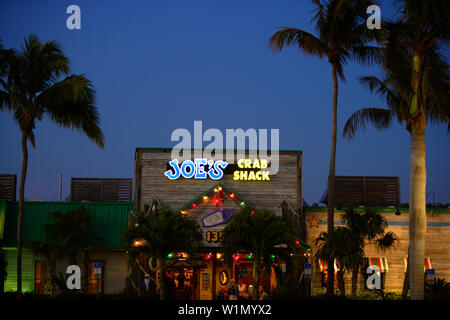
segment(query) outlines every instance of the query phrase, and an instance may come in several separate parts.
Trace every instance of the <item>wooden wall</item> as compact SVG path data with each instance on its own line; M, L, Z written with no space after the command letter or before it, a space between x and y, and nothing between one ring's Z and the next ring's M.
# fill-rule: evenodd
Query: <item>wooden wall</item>
M408 212L402 212L400 216L395 215L395 209L381 209L373 208L388 220L388 230L393 232L399 237L400 243L396 249L385 252L377 252L376 248L371 245L366 248L366 257L386 257L387 259L389 270L386 276L385 285L386 289L401 290L403 286L404 274L405 268L404 259L407 255L409 241L408 220ZM426 248L425 256L431 259L432 266L435 270L436 278L445 278L448 282L450 278L450 209L447 213L439 213L427 214L427 221L428 225L427 229ZM306 241L311 245L318 236L320 232L326 231L327 213L327 208L306 208L305 213L306 217L307 237ZM313 261L313 287L317 288L320 287L320 274L319 267ZM335 212L335 226L342 225L341 211ZM350 290L350 278L346 279L346 285Z
M271 177L271 181L235 181L232 174L225 174L221 180L213 180L208 178L204 180L180 178L176 180L170 180L164 174L167 169L167 164L171 159L171 149L154 150L150 149L141 149L136 151L135 168L135 205L142 209L144 205L150 204L154 198L163 205L170 206L173 210L178 210L216 185L221 184L245 200L253 204L257 209L266 208L271 209L278 213L280 203L284 200L289 201L293 207L301 207L301 152L280 152L279 172ZM201 217L222 207L239 210L239 202L230 199L224 194L224 203L217 207L211 199L204 201L199 201L198 206L194 209L187 210L189 216L200 223ZM204 228L204 232L211 231L219 231L223 229L224 225L210 228ZM218 245L211 243L204 243L204 245L213 247Z

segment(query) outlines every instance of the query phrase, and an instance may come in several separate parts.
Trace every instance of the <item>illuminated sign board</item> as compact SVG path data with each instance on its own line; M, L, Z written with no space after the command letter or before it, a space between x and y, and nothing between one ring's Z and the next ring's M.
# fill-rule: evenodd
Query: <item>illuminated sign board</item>
M269 168L270 164L267 159L239 159L236 164L228 164L227 162L220 160L215 161L202 158L193 160L186 160L180 163L176 158L167 163L167 171L163 173L169 179L174 180L182 177L188 179L205 179L209 178L215 180L219 180L223 178L224 174L232 174L235 181L270 181Z
M218 180L222 178L224 173L224 169L227 167L228 163L221 160L216 161L212 160L208 160L204 158L200 158L193 161L189 160L184 161L180 164L177 158L169 162L170 169L164 173L165 176L172 180L178 179L181 176L187 179L193 178L196 179L205 179L208 177L214 180Z
M269 172L268 170L260 170L268 168L268 163L267 159L253 159L255 160L247 159L240 159L237 163L239 169L245 169L243 170L235 170L233 174L233 180L247 180L266 181L270 181Z

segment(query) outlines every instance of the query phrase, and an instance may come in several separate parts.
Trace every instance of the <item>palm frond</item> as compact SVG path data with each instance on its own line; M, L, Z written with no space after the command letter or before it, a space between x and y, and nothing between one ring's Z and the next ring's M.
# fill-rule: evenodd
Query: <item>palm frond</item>
M95 96L95 92L90 81L82 75L72 75L57 83L41 93L36 98L35 102L44 109L53 121L62 126L75 129L81 131L103 149L104 146L104 139L103 134L99 126L99 115L97 109L94 105Z
M393 112L387 109L375 108L363 108L353 113L351 117L346 121L343 132L343 136L351 139L355 137L356 132L365 129L368 123L371 123L376 129L380 130L385 129L391 126L394 115Z
M294 28L284 27L278 31L270 37L269 43L270 47L275 51L281 51L284 47L289 46L296 46L305 53L309 55L313 55L321 57L327 55L328 49L327 45L319 39L306 31L300 29Z

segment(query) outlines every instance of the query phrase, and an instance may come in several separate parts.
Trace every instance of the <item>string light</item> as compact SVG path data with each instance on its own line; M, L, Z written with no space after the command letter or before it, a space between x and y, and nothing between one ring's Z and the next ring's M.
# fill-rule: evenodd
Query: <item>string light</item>
M170 259L173 257L173 253L169 253L167 257Z
M181 214L184 214L182 215L187 214L187 211L183 210L181 210Z
M235 197L234 193L232 193L228 196L230 196L230 198L234 198Z
M220 252L216 253L216 259L221 259L223 257L223 253L218 253Z
M220 187L219 185L218 190L221 191L222 189L221 185Z
M214 192L218 192L218 189L216 188L215 187Z
M249 253L247 257L249 258L247 259L250 259L252 258L252 253L251 253L250 254Z
M254 215L255 214L255 210L252 210L251 214Z
M197 204L195 203L193 203L192 206L194 208L196 208Z
M207 194L206 196L205 194L203 197L203 200L207 200L208 198Z
M240 204L242 207L245 206L245 202L243 200Z

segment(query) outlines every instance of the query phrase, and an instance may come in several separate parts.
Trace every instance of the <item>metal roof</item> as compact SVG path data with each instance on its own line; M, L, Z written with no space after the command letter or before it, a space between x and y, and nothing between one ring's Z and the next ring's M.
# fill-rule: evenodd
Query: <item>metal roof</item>
M134 202L115 203L101 202L29 202L25 201L24 207L23 228L23 246L26 247L32 240L39 241L49 241L45 233L44 226L51 223L50 213L55 212L66 212L70 210L76 209L82 206L90 210L92 223L91 237L102 237L105 241L105 248L122 248L121 237L121 231L128 227L128 213L133 210ZM7 201L4 232L4 238L2 243L2 247L17 247L17 230L18 202Z

